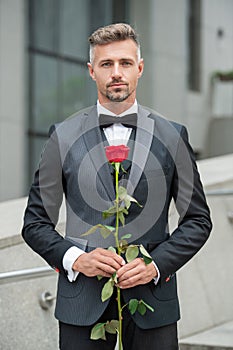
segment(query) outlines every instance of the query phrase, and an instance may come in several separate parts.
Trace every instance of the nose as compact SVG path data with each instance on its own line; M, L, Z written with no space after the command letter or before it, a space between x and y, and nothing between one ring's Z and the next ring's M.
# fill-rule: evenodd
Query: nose
M120 65L117 63L116 62L113 66L112 72L111 77L112 75L112 79L118 79L122 77L122 73L120 69Z

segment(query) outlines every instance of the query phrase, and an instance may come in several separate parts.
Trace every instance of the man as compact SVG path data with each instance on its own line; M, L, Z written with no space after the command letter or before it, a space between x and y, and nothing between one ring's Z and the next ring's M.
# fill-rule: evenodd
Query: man
M101 291L106 279L98 280L96 276L110 277L115 271L125 304L132 298L142 299L154 308L154 312L149 311L143 316L136 312L132 317L126 307L123 312L123 350L136 350L146 346L152 349L166 350L178 349L177 332L177 322L180 317L175 274L202 246L207 239L211 230L210 216L192 151L188 141L186 129L177 123L167 121L137 103L136 94L138 79L142 76L144 64L140 56L140 46L135 32L128 24L115 24L98 29L89 38L90 46L90 61L88 67L91 78L96 82L98 97L97 105L78 113L52 129L30 192L23 230L24 240L53 267L59 271L58 291L55 315L59 321L60 335L60 349L115 349L116 335L107 334L107 340L90 340L91 328L98 322L106 322L117 317L115 296L106 302L101 302ZM105 222L102 217L102 212L111 206L115 198L113 176L105 155L104 146L110 144L130 144L129 160L124 163L125 172L120 176L129 193L137 199L143 208L132 205L121 232L132 233L130 243L143 245L149 252L154 261L147 265L139 257L128 263L120 256L106 248L114 243L113 237L104 239L97 234L82 236L91 226L101 223L114 226L114 218L110 218ZM58 234L55 228L63 195L65 194L67 211L66 234L64 238ZM173 197L180 217L178 226L174 232L169 233L168 222L168 209ZM104 114L113 117L114 123L100 125ZM131 114L131 120L125 123L124 118L126 114Z

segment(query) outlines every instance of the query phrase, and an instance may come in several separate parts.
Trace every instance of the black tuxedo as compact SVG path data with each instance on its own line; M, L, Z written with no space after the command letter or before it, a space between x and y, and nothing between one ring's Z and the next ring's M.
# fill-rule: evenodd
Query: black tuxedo
M107 247L115 244L112 236L105 240L98 233L85 237L80 236L93 225L100 223L114 225L112 217L104 222L102 218L102 211L108 208L115 198L114 188L110 167L106 159L101 132L98 123L96 106L76 115L51 129L50 136L42 156L40 167L35 176L35 180L30 192L22 234L26 242L52 266L60 270L55 316L62 322L75 325L90 325L95 323L107 308L108 301L101 303L100 295L105 279L99 281L95 278L90 278L80 274L75 282L69 282L62 264L63 255L74 243L69 240L70 236L77 238L76 245L88 251L98 246ZM132 298L142 299L156 309L153 313L149 311L143 316L137 313L132 316L136 324L143 329L155 328L176 322L180 316L175 273L198 251L208 238L211 228L210 216L195 162L193 152L189 144L186 129L178 124L164 119L139 106L138 123L135 140L132 145L130 160L126 166L128 172L127 191L142 204L142 208L132 205L125 225L120 232L132 233L131 242L143 244L150 253L159 269L161 275L157 287L152 280L149 284L121 291L125 302ZM58 234L55 229L63 194L66 199L67 218L65 239ZM169 232L168 221L168 208L173 197L180 217L178 228L173 232Z

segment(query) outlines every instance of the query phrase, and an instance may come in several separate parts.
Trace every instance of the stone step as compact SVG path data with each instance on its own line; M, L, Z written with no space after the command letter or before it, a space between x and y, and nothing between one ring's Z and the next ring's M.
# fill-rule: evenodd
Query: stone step
M194 344L196 345L190 344L180 344L179 349L180 350L229 350L233 349L233 346L229 347L223 346L218 346L204 345L200 345Z
M194 335L180 340L180 350L233 350L233 321L229 322Z

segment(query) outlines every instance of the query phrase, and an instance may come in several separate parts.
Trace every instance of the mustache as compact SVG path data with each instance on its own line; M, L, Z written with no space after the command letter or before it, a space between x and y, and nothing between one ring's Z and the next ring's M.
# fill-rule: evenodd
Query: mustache
M115 79L110 82L112 83L109 83L105 86L109 87L115 84L121 83L127 85L129 84L127 83L126 82L119 79Z

